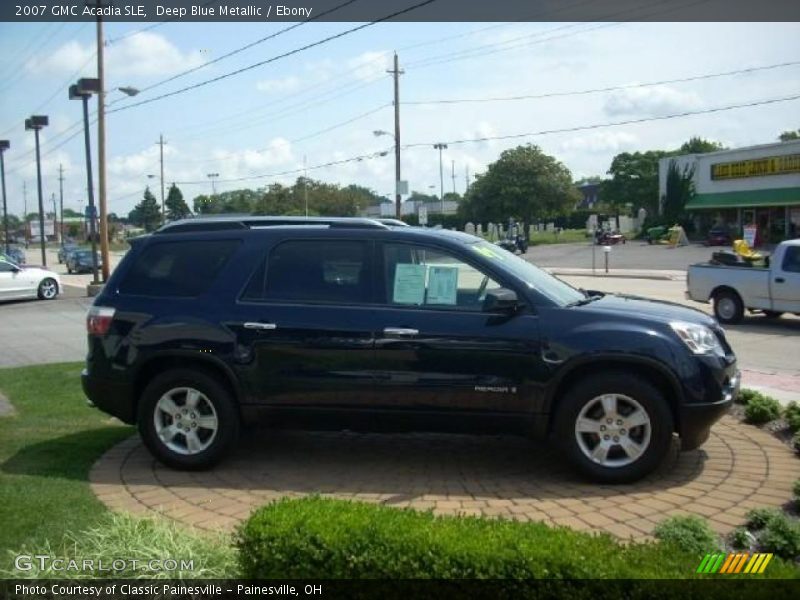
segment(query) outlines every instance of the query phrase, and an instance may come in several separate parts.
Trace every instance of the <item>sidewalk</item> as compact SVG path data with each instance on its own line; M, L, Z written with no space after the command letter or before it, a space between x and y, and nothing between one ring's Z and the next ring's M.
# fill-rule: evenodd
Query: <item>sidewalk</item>
M752 389L773 397L785 406L792 401L800 403L800 375L795 375L783 373L749 369L742 369L742 382L741 386Z
M595 276L599 278L607 277L616 278L631 278L672 281L685 281L686 277L686 271L680 270L656 270L634 269L612 269L606 274L603 268L599 266L593 273L593 269L580 268L544 267L544 270L554 275L561 276Z

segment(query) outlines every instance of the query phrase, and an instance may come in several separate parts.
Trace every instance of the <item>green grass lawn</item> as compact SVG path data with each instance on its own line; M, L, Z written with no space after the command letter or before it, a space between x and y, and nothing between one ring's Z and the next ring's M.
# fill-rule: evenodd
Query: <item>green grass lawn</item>
M66 531L79 531L91 526L107 512L91 491L87 479L90 467L103 451L132 433L134 429L120 424L101 412L88 408L80 384L81 362L0 370L0 391L14 404L14 415L0 417L0 505L3 517L0 529L0 567L8 567L8 550L18 548L23 545L40 546L47 541L59 541Z
M585 229L564 229L561 233L556 234L552 232L536 232L532 231L530 237L530 245L556 244L565 243L575 243L582 242L589 243L590 239L586 234Z

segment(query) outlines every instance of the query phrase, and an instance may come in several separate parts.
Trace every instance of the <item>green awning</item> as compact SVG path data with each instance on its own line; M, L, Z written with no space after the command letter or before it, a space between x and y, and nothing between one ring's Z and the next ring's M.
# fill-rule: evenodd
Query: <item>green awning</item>
M686 205L686 210L718 209L727 208L740 208L800 205L800 187L790 187L786 188L704 194L696 194Z

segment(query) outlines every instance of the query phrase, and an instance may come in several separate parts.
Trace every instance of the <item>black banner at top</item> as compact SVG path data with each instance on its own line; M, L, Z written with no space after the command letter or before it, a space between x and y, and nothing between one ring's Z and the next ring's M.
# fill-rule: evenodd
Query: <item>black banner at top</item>
M800 1L795 0L279 0L94 0L1 0L0 5L0 22L87 22L100 18L113 22L157 22L161 21L188 22L296 22L305 20L327 22L361 22L382 21L405 22L549 22L604 21L657 22L800 21Z

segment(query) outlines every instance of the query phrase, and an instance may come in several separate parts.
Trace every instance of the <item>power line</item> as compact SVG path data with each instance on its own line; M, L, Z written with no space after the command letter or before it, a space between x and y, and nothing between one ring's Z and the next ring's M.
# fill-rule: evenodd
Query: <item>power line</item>
M267 41L273 39L302 26L309 22L317 20L359 0L347 0L347 1L326 11L282 29L276 32L228 52L216 58L155 83L142 89L141 92L143 93L184 76L192 73L240 53Z
M305 172L306 171L316 170L353 162L358 162L388 156L390 149L369 153L333 161L317 165L279 172L264 174L259 174L227 179L217 179L217 183L231 183L251 180L277 177ZM207 185L207 180L193 180L189 181L179 181L173 182L177 185Z
M667 120L689 116L721 112L731 110L791 101L800 99L800 94L782 97L706 109L653 117L649 117L612 122L539 131L495 136L486 136L478 138L468 138L447 141L443 143L454 145L480 142L513 139L558 133L563 133L588 130L647 122ZM404 145L404 149L430 146L435 142L421 142Z
M403 102L402 104L413 105L455 104L466 103L477 103L501 101L513 101L592 94L669 84L688 82L736 75L774 69L800 65L800 60L782 63L748 68L731 71L722 72L636 84L629 84L599 88L558 92L548 92L536 94L499 97L442 99Z
M437 0L423 0L423 1L370 22L359 25L289 51L227 73L148 99L126 105L107 112L112 113L144 105L202 87L277 61L346 36L379 23L389 20L432 3Z

